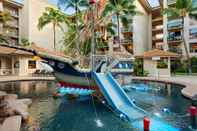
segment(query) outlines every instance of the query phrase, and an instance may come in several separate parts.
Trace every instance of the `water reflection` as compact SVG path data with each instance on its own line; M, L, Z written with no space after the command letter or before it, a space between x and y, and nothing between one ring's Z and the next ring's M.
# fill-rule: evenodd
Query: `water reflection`
M51 95L54 90L55 90L56 86L56 82L38 81L24 81L20 82L16 82L0 83L0 89L8 92L9 93L13 93L17 94L22 98L32 98L33 102L29 110L31 117L31 121L32 123L27 126L23 127L22 131L29 131L35 126L39 126L41 131L85 131L89 130L96 131L138 131L133 129L129 123L122 121L112 112L102 104L99 102L94 101L94 106L92 99L88 98L81 98L75 101L70 101L65 98L59 99L54 99Z
M56 89L55 88L51 88L51 87L55 87L57 85L53 82L45 81L19 81L21 82L17 81L19 82L4 82L0 84L0 90L3 90L10 93L18 94L20 98L21 97L33 97L37 96L41 97L45 95L43 94L49 94L47 93L52 92Z

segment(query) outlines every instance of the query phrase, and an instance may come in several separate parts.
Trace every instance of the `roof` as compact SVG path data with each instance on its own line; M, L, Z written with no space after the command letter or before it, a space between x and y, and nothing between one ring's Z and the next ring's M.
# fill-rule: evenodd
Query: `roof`
M24 51L12 48L0 46L0 55L22 55L31 56L34 54L26 51Z
M39 52L43 52L57 56L66 57L64 53L62 52L52 51L48 49L37 46L35 43L32 43L30 47L28 47Z
M72 64L76 62L78 62L72 58L73 57L67 56L62 52L52 51L48 49L37 46L35 43L32 43L30 47L27 48L32 49L36 51L37 55L42 57L45 58L53 59L58 60L64 62L66 62Z
M15 7L22 8L23 6L23 4L18 0L4 0L5 3L6 1L6 3L11 5Z
M137 57L146 58L161 57L162 58L173 57L171 58L175 57L173 58L180 57L178 54L172 52L160 50L159 49L155 49L153 50L152 50L145 52L144 53L142 56L139 56Z

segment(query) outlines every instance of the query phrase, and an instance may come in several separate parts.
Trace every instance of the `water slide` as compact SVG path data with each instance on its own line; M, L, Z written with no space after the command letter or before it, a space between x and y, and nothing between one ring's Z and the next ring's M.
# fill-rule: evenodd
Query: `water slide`
M131 122L132 122L132 126L137 128L139 129L143 129L143 118L148 115L145 111L138 107L132 102L124 91L119 84L113 77L111 74L112 73L99 73L93 72L93 77L100 89L103 94L109 105L119 113L123 115ZM151 125L150 130L153 131L181 131L168 123L163 120L157 118L152 116L151 117L149 116L151 120Z
M140 119L146 116L146 112L136 106L135 105L129 98L121 87L118 83L113 77L111 74L112 73L98 73L94 72L93 75L93 77L99 87L100 87L101 91L106 99L110 106L118 112L123 115L130 121L132 121Z

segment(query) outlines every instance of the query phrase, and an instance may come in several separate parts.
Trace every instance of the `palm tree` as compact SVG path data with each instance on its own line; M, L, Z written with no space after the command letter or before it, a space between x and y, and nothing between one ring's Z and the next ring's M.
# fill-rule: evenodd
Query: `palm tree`
M189 16L194 18L197 19L197 14L195 13L197 10L197 8L192 5L192 0L176 0L175 6L173 7L165 8L163 12L163 13L169 15L167 16L176 17L180 17L182 20L183 27L182 31L183 41L184 47L186 54L188 65L188 72L192 74L191 63L190 57L187 45L185 40L185 36L184 34L185 30L184 26L185 22L185 17Z
M13 19L9 12L4 11L0 11L0 22L2 25L6 25L8 21L11 21ZM9 44L8 39L9 38L6 34L5 36L2 32L2 34L0 34L0 42L7 42L5 43Z
M59 27L62 31L63 29L64 28L60 25L63 23L66 23L66 15L60 11L60 10L49 7L48 6L45 10L45 11L39 19L38 25L38 29L40 30L44 28L47 25L52 23L53 27L53 31L54 43L54 50L56 50L56 28Z
M0 11L0 23L5 24L9 21L13 19L9 12L4 11Z
M127 27L128 27L129 22L130 22L128 18L128 16L133 16L137 14L138 12L136 10L136 6L134 5L134 1L136 0L108 0L108 1L104 10L103 15L104 17L108 16L112 14L116 16L117 23L118 37L119 47L120 45L120 19L122 23L122 24Z
M80 29L79 24L80 26L79 20L81 13L82 8L88 7L89 4L88 4L87 0L58 0L58 4L59 6L64 5L65 5L64 10L66 10L70 8L75 10L75 16L74 18L75 22L76 34L77 32L76 40L76 44L78 52L80 52L80 47L79 42L80 44L79 40L80 41L79 39L80 31L79 27Z

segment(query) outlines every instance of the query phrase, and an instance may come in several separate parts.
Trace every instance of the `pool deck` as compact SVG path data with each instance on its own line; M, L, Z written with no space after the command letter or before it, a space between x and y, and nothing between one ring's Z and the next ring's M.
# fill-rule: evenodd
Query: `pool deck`
M20 81L29 81L33 80L44 81L50 81L55 80L55 77L51 76L0 76L0 82L5 82Z
M197 97L197 76L173 76L171 77L158 77L160 78L156 77L133 77L133 79L143 80L152 81L163 82L167 84L173 84L171 83L182 85L186 87L181 90L183 91L181 91L184 96L191 99L195 99L196 101Z

